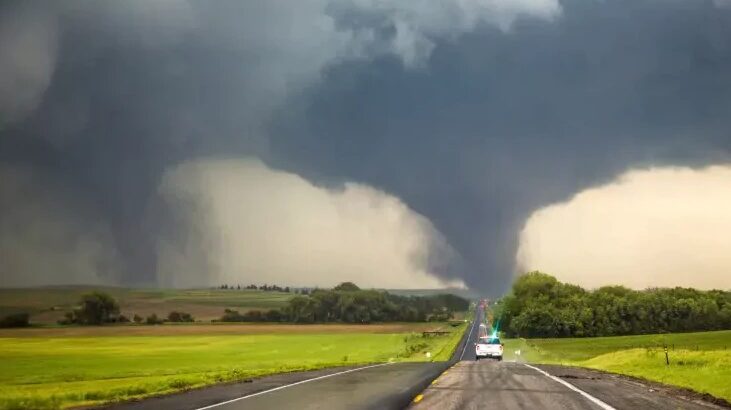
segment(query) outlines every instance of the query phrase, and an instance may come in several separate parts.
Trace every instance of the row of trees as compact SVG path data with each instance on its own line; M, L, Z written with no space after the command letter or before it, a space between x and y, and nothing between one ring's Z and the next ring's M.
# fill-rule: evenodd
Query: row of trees
M82 296L79 302L79 306L72 311L66 313L64 318L58 321L59 324L66 325L70 324L89 325L100 325L110 323L128 323L132 321L139 324L146 324L150 325L161 324L165 322L193 322L194 318L191 314L184 312L172 311L165 317L158 317L157 314L153 313L144 318L136 313L131 319L120 313L120 307L117 301L109 294L102 292L93 292Z
M320 289L313 290L309 295L294 296L283 309L263 312L254 310L241 314L237 311L229 310L221 317L221 321L237 321L256 322L269 321L303 323L326 322L360 323L406 321L442 321L452 319L453 312L468 310L469 301L454 295L446 294L420 297L392 295L385 291L369 290L361 290L354 283L346 282L330 290Z
M243 289L248 290L255 290L270 291L283 292L290 293L290 287L286 286L287 287L281 287L277 285L268 285L266 284L259 286L252 284L243 287L240 285L233 285L223 284L218 287L219 289L226 290L239 290Z
M688 288L657 288L638 291L619 286L608 286L589 291L578 286L560 282L552 276L537 271L519 277L514 284L511 293L499 301L495 315L500 321L500 328L509 336L534 337L578 337L603 336L731 329L731 292L718 290L704 291Z

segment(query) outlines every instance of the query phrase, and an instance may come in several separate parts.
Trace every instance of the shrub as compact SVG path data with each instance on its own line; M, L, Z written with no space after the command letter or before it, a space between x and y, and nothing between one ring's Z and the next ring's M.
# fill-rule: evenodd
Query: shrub
M6 316L0 320L0 327L5 328L14 328L25 327L29 326L29 313L17 313L15 314L11 314Z
M120 323L129 323L130 321L130 319L124 315L120 314L118 318L117 317L117 322Z
M189 313L173 311L169 313L168 317L168 321L171 322L193 322L194 320L192 316Z
M133 321L138 324L143 322L144 319L139 314L135 314L133 318Z
M146 318L146 324L151 325L155 325L165 323L163 322L165 321L160 318L154 313L153 313Z

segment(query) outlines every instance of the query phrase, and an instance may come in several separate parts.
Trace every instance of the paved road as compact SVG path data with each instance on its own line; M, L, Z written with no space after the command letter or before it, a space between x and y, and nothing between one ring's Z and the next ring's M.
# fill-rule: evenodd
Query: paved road
M410 409L483 409L487 408L512 409L649 409L688 409L693 410L719 408L711 404L676 397L666 391L658 391L642 384L618 377L592 371L554 366L543 366L532 368L520 363L500 362L489 360L459 362L436 380L417 398L418 402L411 405ZM577 391L539 371L543 371L581 391Z
M406 363L386 364L363 369L355 367L283 374L260 378L247 383L236 383L211 387L137 402L120 404L109 408L117 410L145 410L166 409L197 410L207 408L219 410L296 408L301 409L403 409L441 373L462 358L474 358L474 349L465 348L468 336L476 335L478 322L474 321L449 362L427 363Z
M530 367L524 364L487 360L475 361L473 345L477 337L478 325L483 318L483 312L478 310L476 319L450 362L384 364L366 368L343 368L269 376L246 383L236 383L214 387L113 407L122 410L175 409L255 410L295 408L300 409L402 409L408 407L415 409L481 409L485 408L512 409L700 409L719 408L704 402L695 402L679 396L674 390L653 388L619 377L586 370L551 366Z

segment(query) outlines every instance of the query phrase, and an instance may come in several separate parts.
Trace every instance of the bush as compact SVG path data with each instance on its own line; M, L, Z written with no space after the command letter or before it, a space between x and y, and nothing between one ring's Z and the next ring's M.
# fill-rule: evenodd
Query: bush
M8 315L1 319L0 320L0 328L14 328L25 327L29 326L29 313L17 313L15 314Z
M168 317L168 321L171 322L193 322L194 320L192 316L189 313L173 311L169 313Z
M138 324L143 322L144 319L139 314L135 314L133 318L133 321Z
M151 325L163 324L164 322L165 321L160 318L158 318L158 316L154 313L153 313L146 318L146 324Z
M117 317L117 322L120 323L129 323L130 321L130 319L124 315L120 314L118 318Z

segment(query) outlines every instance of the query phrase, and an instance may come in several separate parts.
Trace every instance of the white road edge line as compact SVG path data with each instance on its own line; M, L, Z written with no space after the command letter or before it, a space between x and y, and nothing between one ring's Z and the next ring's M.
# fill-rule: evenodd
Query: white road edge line
M195 409L198 410L206 410L238 401L272 392L302 384L327 378L349 373L362 370L392 364L390 363L380 363L382 364L371 365L362 367L339 372L326 375L304 380L290 384L254 393L218 403Z
M592 402L600 407L605 410L617 410L611 406L597 398L589 394L569 383L561 379L551 375L543 370L533 366L523 363L527 367L532 369L562 384L572 390L580 394Z
M477 320L474 320L470 332L467 339L466 339L462 354L461 355L459 360L462 361L464 355L467 347L471 339L471 335L475 327L475 322L476 324Z

